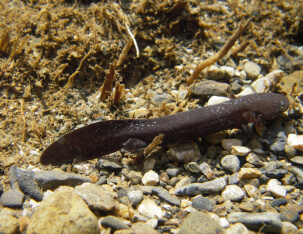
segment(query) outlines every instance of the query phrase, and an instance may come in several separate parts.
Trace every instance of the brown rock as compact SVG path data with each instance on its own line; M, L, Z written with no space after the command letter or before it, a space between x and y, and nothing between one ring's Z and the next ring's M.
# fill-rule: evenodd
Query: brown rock
M80 196L75 193L72 188L65 186L55 191L54 193L41 202L37 209L34 213L30 219L29 225L27 231L28 234L33 233L78 233L99 233L98 225L96 216L92 213L87 205Z

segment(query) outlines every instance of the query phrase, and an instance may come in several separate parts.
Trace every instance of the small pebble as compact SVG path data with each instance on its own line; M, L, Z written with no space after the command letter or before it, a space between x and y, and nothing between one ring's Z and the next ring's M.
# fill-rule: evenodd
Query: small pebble
M271 212L257 213L234 212L234 213L229 214L227 218L228 222L233 223L240 223L244 224L247 228L257 231L259 231L262 227L262 232L274 233L278 233L281 231L282 227L282 223L278 215L274 213Z
M241 201L245 195L244 191L239 187L236 185L227 185L221 195L225 200L229 200L237 202L237 201Z
M68 173L57 171L39 171L35 172L35 179L38 185L44 190L53 190L57 188L62 185L71 186L69 187L74 187L81 184L86 182L90 182L91 184L92 180L91 179L85 176L77 174L72 173Z
M118 195L113 191L111 187L107 185L103 185L101 186L89 183L84 183L81 185L77 186L74 188L74 192L80 196L89 206L90 208L103 211L109 211L115 208L118 208L118 200L117 202Z
M151 170L144 174L144 175L142 179L142 182L144 185L151 186L158 184L159 180L159 175L154 171Z
M218 192L222 191L225 187L227 183L226 184L226 179L227 178L223 177L214 180L202 183L193 183L179 188L175 190L175 194L178 195L187 195L189 196L201 194L206 194L211 193Z
M153 199L151 199L147 198L149 199L144 199L141 203L138 208L138 212L142 215L148 218L160 218L165 214L162 214L161 208L158 206L157 205Z
M255 166L256 167L260 167L264 165L263 161L256 153L252 152L250 152L246 157L246 161L251 164Z
M179 171L179 169L177 168L168 168L166 171L169 177L176 177L178 175Z
M185 165L185 169L190 172L193 173L198 173L200 172L199 165L195 162L189 162L189 163Z
M157 93L153 95L152 100L153 102L157 104L168 103L172 101L173 101L173 97L169 94L165 93Z
M283 205L283 206L287 204L287 200L284 198L281 198L273 200L270 204L272 207L278 207Z
M234 173L239 171L240 167L240 162L238 158L239 157L237 157L233 155L228 155L224 156L221 160L221 164L224 169L230 172Z
M114 171L118 171L122 169L122 165L119 163L113 160L105 159L99 159L97 163L97 167L101 169L105 169Z
M246 179L254 178L258 178L261 174L261 173L258 169L252 168L241 168L239 172L239 180Z
M170 159L177 162L186 163L199 160L201 156L200 151L200 150L197 144L193 142L188 142L188 143L173 145L170 146L169 149L168 155Z
M221 144L224 149L225 150L229 152L231 152L232 148L232 146L242 146L243 144L242 140L236 139L225 139L223 140L222 140Z
M285 197L287 192L285 188L283 187L279 181L275 179L271 179L271 181L270 179L267 185L267 190L271 192L271 194L272 194L277 197Z
M209 212L213 211L215 207L215 201L212 199L211 199L200 195L194 198L193 197L192 203L192 207L198 210L199 211L205 210Z
M244 187L244 188L246 192L249 197L256 197L259 193L258 189L253 185L249 184L245 184Z
M246 72L248 79L255 80L259 76L261 71L261 67L257 64L253 62L249 61L244 64L244 71Z
M294 157L293 157L289 160L292 162L296 164L303 165L303 156L296 156Z
M300 215L294 210L289 209L287 208L283 208L281 214L280 212L279 216L281 220L282 221L284 221L288 222L293 223L300 219Z
M200 171L206 176L208 180L212 180L216 177L215 176L214 172L210 166L210 165L205 162L204 162L200 164L199 167Z
M228 94L230 89L230 87L228 84L211 80L206 80L204 81L196 82L189 87L190 91L195 95L206 98L206 97L213 96L225 96L225 98Z
M179 234L193 234L200 233L211 234L209 233L223 234L224 232L223 228L220 226L219 222L218 222L211 218L209 214L201 212L193 212L188 215L184 221L178 233Z
M105 228L106 228L110 227L112 231L114 231L124 229L130 229L126 224L119 219L113 216L107 216L105 217L100 220L100 224Z
M232 146L231 152L233 155L240 156L246 156L251 150L250 148L243 146Z
M298 232L298 228L293 224L289 222L282 222L282 229L281 233L289 234L294 233L298 233L297 230Z
M237 223L233 225L226 230L226 234L247 234L251 233L249 231L246 227L246 226L241 223Z
M13 189L3 193L0 199L0 202L2 206L7 207L15 208L19 208L22 206L24 197L24 194L20 191L16 189Z
M294 148L294 149L298 150L303 151L303 135L289 134L287 138L287 144Z
M142 201L143 197L143 193L141 189L140 191L140 189L135 187L131 187L127 193L128 198L130 203L135 206L139 204Z

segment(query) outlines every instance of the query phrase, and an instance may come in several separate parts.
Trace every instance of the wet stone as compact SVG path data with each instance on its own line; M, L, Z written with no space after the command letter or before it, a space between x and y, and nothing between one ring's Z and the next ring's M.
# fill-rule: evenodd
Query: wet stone
M271 192L271 194L272 194L277 197L285 197L287 192L285 188L284 187L284 186L279 185L281 184L278 180L274 179L272 179L268 182L267 186L267 190Z
M198 210L199 211L205 210L210 212L214 210L215 206L215 201L212 199L205 197L204 197L200 195L200 196L195 197L192 201L192 207Z
M261 71L261 67L257 64L253 62L249 61L250 62L245 63L244 68L244 70L247 74L248 79L254 80L259 76Z
M144 174L144 175L142 179L142 183L147 186L152 186L158 184L159 180L159 175L154 171L151 170Z
M153 95L152 100L154 103L159 104L164 103L168 103L172 101L173 99L174 98L170 95L166 93L157 93Z
M221 160L221 164L224 169L229 171L230 172L234 173L239 171L240 167L240 161L237 156L231 155L228 155L224 156Z
M18 188L24 193L31 196L31 198L32 198L38 201L41 201L43 197L43 192L42 194L41 190L35 181L34 176L34 172L32 171L20 169L16 166L12 166L10 169L10 175L9 173L11 183L16 185L15 180L18 185Z
M0 233L10 233L15 234L20 233L19 230L19 222L18 218L14 216L13 210L6 208L2 208L0 212Z
M89 183L82 183L84 184L75 187L74 191L88 204L91 209L95 209L105 211L109 211L113 209L118 207L117 197L118 197L116 193L112 191L111 187L105 185L101 186Z
M262 228L263 233L264 232L273 233L278 233L281 231L282 227L282 223L278 215L274 213L270 212L258 213L235 212L228 215L227 220L231 223L240 223L244 224L247 228L257 231L258 231Z
M277 206L278 207L284 205L288 204L287 203L287 200L284 198L281 198L273 200L270 204L272 207L276 207Z
M249 230L246 227L246 226L240 223L237 223L233 225L226 230L226 234L249 234Z
M270 171L266 171L265 174L267 177L277 179L281 179L289 172L285 169L275 169L277 170Z
M296 164L303 165L303 156L296 156L294 157L293 157L289 160Z
M292 166L291 171L296 177L298 181L299 182L303 182L303 170L297 167L293 167Z
M99 159L97 163L97 167L101 169L105 169L113 171L118 171L122 169L122 165L119 163L115 161L106 159Z
M300 215L294 210L289 209L287 208L283 208L281 214L280 212L279 216L282 221L285 221L293 223L300 219Z
M282 126L273 125L267 129L264 133L263 138L262 138L264 143L266 143L269 147L271 151L278 153L284 153L285 146L287 143L287 138L285 134L284 130Z
M219 234L224 233L224 229L220 226L219 222L216 222L209 214L201 212L193 212L188 215L184 221L178 233L179 234L194 234L199 233L210 234L214 233Z
M239 187L236 185L227 185L221 195L225 200L238 201L242 200L245 194L243 190Z
M191 196L201 194L205 194L218 192L222 191L225 187L227 183L226 182L226 178L222 177L222 178L215 179L215 180L202 183L193 183L179 188L175 190L175 194L178 195L186 195Z
M168 168L166 171L169 177L176 177L178 175L179 171L179 169L177 168Z
M102 218L100 222L101 225L105 228L106 228L110 227L112 231L114 231L124 229L130 229L127 225L120 220L113 216L107 216L103 218Z
M24 195L22 192L17 189L13 189L3 193L0 199L0 202L2 206L6 207L17 208L21 207L23 203Z
M58 189L52 194L44 199L39 205L36 210L31 217L27 230L27 233L31 234L36 233L90 233L95 234L99 233L96 216L92 212L82 198L75 193L71 187L63 186Z
M133 224L131 228L134 232L135 233L154 234L158 234L158 232L152 228L150 227L145 223L141 222L136 222L138 223Z
M191 92L195 95L202 97L217 96L227 96L231 87L228 84L214 81L210 80L206 80L206 81L197 82L191 85L190 86L189 88Z
M38 185L44 190L53 190L57 188L62 185L71 186L69 187L74 187L83 183L88 182L92 182L91 179L85 176L80 175L72 173L68 173L56 171L39 171L35 172L35 179Z
M143 198L143 194L142 190L139 190L141 189L134 187L132 187L128 190L127 195L130 203L135 206L139 204L141 202Z
M167 190L161 187L152 187L152 193L159 197L161 199L165 201L171 205L179 206L180 204L180 200L176 197L172 196Z

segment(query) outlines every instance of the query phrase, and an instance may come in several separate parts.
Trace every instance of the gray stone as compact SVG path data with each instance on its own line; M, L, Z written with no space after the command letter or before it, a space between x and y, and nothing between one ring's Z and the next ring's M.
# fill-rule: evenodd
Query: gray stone
M39 186L44 190L53 190L57 188L62 185L71 186L69 187L74 187L83 183L88 182L92 182L91 179L85 176L80 175L72 173L68 173L56 171L39 171L35 172L35 179Z
M261 71L261 67L257 64L253 62L248 61L250 62L245 63L244 68L244 70L247 74L248 79L254 80L259 76Z
M101 169L106 169L114 171L117 171L122 169L122 165L120 163L113 160L105 159L99 159L97 163L97 167Z
M110 227L112 232L116 231L117 230L126 229L130 229L127 225L117 218L113 216L107 216L103 218L102 218L100 222L103 227L106 228Z
M143 193L141 189L140 191L140 189L135 187L131 187L127 193L128 198L130 203L135 206L139 204L142 201L143 197Z
M210 80L206 80L206 81L197 82L191 85L190 86L189 88L191 92L195 95L203 97L216 96L227 96L230 90L230 86L228 84L214 81Z
M276 153L284 153L285 146L287 143L287 138L285 134L284 129L282 126L277 125L273 125L266 129L266 130L263 135L262 140L265 144L267 144L271 151L272 151Z
M228 155L224 156L221 160L221 164L224 169L229 171L230 172L234 173L239 171L240 167L240 161L237 156L233 155Z
M32 198L38 201L41 201L43 197L43 192L42 194L41 190L35 181L34 176L34 172L32 171L20 169L16 166L12 166L9 171L9 175L11 184L13 188L14 188L18 187L22 192L28 195Z
M291 171L296 177L298 181L299 182L303 182L303 170L299 169L301 168L295 167L293 166L291 169Z
M208 197L199 196L195 197L192 201L192 207L198 210L199 211L205 210L210 212L214 210L216 202L212 199L206 198Z
M17 189L13 189L3 193L0 199L0 202L2 206L7 207L17 208L22 206L24 197L24 194L20 191Z
M228 222L233 223L240 223L244 224L247 228L257 231L263 232L274 233L278 233L281 231L282 227L282 223L278 215L272 212L256 213L234 212L234 213L229 214L227 218Z
M171 95L166 93L157 93L153 95L152 100L154 103L159 104L164 103L168 103L172 101L173 99Z
M179 169L177 168L168 168L166 171L169 177L176 177L178 175L179 171Z
M39 205L36 210L31 217L29 223L26 234L41 233L68 233L72 234L83 233L99 234L98 222L96 217L91 211L88 206L79 195L76 194L73 190L73 188L63 186L58 189L51 195L45 198Z
M176 197L172 196L167 190L161 187L155 187L157 186L153 187L152 188L152 193L159 197L161 199L172 205L179 206L180 204L180 200Z
M113 209L118 207L118 200L117 202L118 195L114 192L112 191L111 187L104 185L106 186L101 186L89 183L82 183L84 184L75 187L74 191L88 204L90 208L105 211L109 211Z
M227 183L226 182L226 178L224 177L216 179L215 180L202 183L193 183L176 189L175 192L176 195L187 195L191 196L201 194L206 194L211 193L218 192L222 191L225 187Z
M213 219L211 217L209 214L202 212L193 212L188 215L184 221L178 233L179 234L195 234L199 233L208 234L215 234L213 233L219 234L224 233L224 231L220 224Z

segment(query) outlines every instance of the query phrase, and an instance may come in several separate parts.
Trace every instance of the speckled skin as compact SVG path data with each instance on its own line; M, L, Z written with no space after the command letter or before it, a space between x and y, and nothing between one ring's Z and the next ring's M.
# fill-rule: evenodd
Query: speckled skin
M231 100L217 105L209 106L167 116L159 118L149 119L139 119L121 120L101 121L78 129L63 136L49 146L41 155L40 162L45 165L50 164L55 165L59 165L65 162L79 162L100 157L119 150L123 148L123 145L128 139L133 138L149 143L159 134L164 134L162 145L168 145L194 139L228 129L239 128L242 124L246 124L252 121L255 117L260 117L265 120L270 120L277 117L288 108L289 102L287 98L279 94L269 93L258 93Z

